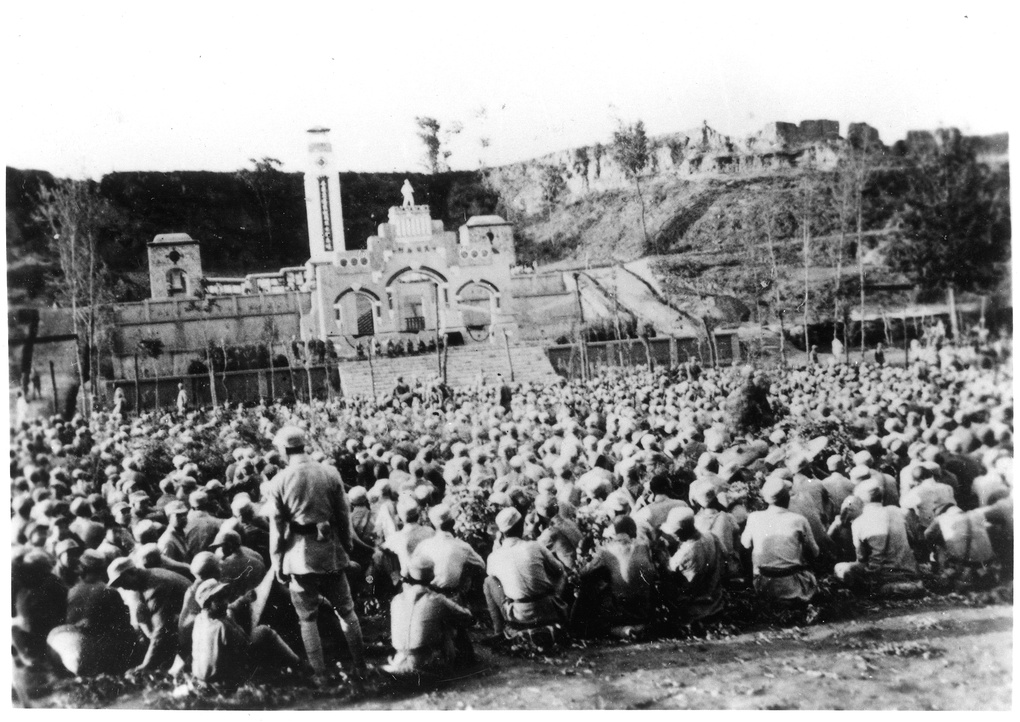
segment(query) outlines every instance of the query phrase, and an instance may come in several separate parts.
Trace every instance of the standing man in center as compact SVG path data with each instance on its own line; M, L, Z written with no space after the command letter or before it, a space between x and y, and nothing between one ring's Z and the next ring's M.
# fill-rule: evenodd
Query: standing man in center
M353 539L350 510L339 472L314 460L305 452L306 440L304 430L288 425L277 433L274 443L288 461L288 466L270 481L267 498L271 507L270 552L272 567L279 581L289 587L291 598L300 622L301 634L309 662L320 681L326 670L317 620L321 598L325 598L337 612L352 657L353 677L357 690L365 671L362 633L345 571L349 565Z

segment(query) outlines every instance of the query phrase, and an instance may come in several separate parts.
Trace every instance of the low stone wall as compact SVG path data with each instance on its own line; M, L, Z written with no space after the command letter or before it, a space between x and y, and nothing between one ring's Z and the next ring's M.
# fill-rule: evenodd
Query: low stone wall
M299 366L273 370L268 369L243 371L214 372L217 404L256 404L263 398L309 400L308 373L311 375L311 395L317 399L327 399L340 393L340 382L337 367L314 366L309 369ZM111 404L115 388L120 387L124 391L128 407L132 412L175 409L179 383L184 383L190 406L209 406L212 402L212 387L208 374L141 378L136 380L108 381L104 383L104 396Z
M511 285L512 293L515 298L562 294L568 292L562 273L546 273L542 274L526 274L511 276Z
M586 350L590 369L594 371L600 368L641 366L647 365L649 351L654 366L659 367L686 362L688 356L696 357L703 366L711 365L711 357L705 337L655 337L648 339L648 352L642 341L637 339L586 343ZM577 344L551 346L546 350L554 369L561 375L570 378L582 376L582 368L580 348ZM729 365L740 358L739 340L736 333L720 333L715 335L720 365Z

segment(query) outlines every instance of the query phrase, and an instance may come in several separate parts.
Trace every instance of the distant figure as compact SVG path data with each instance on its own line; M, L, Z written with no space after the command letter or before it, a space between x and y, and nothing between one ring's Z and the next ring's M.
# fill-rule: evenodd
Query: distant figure
M845 348L842 342L838 338L834 337L831 345L832 353L835 359L836 363L841 363L843 359Z
M879 342L874 353L875 361L876 364L881 366L884 365L886 360L883 345L883 344Z
M27 421L29 406L28 401L23 391L19 389L17 392L16 411L16 426L20 428L22 424Z
M303 355L301 345L298 340L296 335L292 335L291 342L291 347L294 358L298 360L303 360Z
M499 396L499 403L505 412L509 412L511 408L512 398L512 390L506 382L501 373L497 374L500 383Z
M809 358L809 364L813 366L819 363L819 356L817 348L817 345L813 345L810 347Z
M402 207L406 208L410 207L414 207L414 192L409 180L405 179L401 189L403 200Z
M33 367L32 371L31 380L34 393L34 397L37 401L41 396L41 377L38 370Z
M112 412L114 416L124 416L126 409L126 398L124 390L121 386L117 386L114 393L113 402L114 407Z
M183 383L178 383L177 408L179 414L184 415L187 409L188 401L188 396Z

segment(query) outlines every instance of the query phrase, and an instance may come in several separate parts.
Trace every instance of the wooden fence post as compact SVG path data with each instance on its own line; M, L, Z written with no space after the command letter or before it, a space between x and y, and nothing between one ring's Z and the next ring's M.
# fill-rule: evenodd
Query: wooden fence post
M58 415L58 404L57 387L55 377L55 368L54 363L51 359L49 363L53 396L53 410L54 415Z
M504 339L509 371L509 378L511 383L515 381L513 363L509 344L508 335L506 329L502 329Z
M141 398L139 374L138 353L133 354L135 383L134 382L135 390L135 408L136 414L141 414Z

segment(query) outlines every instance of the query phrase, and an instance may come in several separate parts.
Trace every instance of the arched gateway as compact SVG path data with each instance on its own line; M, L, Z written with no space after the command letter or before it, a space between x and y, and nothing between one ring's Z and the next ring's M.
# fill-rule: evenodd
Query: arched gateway
M376 336L380 341L418 339L420 334L459 333L466 341L487 339L496 329L511 329L516 325L509 301L510 269L515 260L511 225L498 216L472 217L458 232L446 231L442 222L431 218L429 206L406 203L389 209L387 222L379 225L377 234L368 238L363 249L347 250L344 236L338 173L332 169L331 147L324 130L316 129L309 147L312 170L305 175L311 254L304 277L311 281L311 311L301 319L306 334L333 341L341 349L366 336Z

